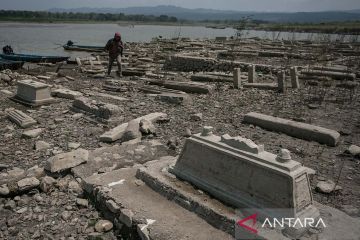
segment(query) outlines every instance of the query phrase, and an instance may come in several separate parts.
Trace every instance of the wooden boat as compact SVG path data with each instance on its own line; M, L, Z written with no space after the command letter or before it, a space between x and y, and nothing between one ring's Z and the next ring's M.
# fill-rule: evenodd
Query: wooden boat
M96 52L102 52L106 49L105 48L104 46L92 46L78 45L70 44L67 44L63 45L63 47L65 50L72 51L79 51Z
M21 54L0 54L0 57L3 59L15 61L28 62L38 63L41 62L54 63L64 61L65 61L70 57L56 56L41 56L37 55Z
M16 61L8 60L0 58L0 70L2 70L7 69L16 70L22 67L24 63L25 62L20 61Z

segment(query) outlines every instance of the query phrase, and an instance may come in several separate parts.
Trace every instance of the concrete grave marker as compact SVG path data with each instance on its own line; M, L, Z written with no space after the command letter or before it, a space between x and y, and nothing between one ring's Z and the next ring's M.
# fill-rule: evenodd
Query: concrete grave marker
M248 81L249 83L253 83L257 82L257 77L255 69L256 69L255 65L249 65L248 68Z
M186 140L185 145L175 165L170 166L169 171L178 177L187 181L193 184L224 202L240 209L258 209L260 216L300 218L319 217L319 212L313 204L313 200L308 178L308 170L298 162L291 160L290 152L283 148L278 155L273 154L265 151L262 145L257 145L252 141L248 139L240 137L230 137L229 135L219 136L213 135L211 127L206 127L202 134L196 134Z
M234 88L237 89L241 88L241 72L240 68L235 68L233 74Z
M298 75L297 67L292 67L290 68L290 72L291 78L292 88L296 89L300 88L299 80Z
M18 81L18 83L17 94L12 98L11 99L17 102L27 105L34 106L38 106L48 104L54 102L54 98L51 98L49 85L31 80L21 80L23 81Z

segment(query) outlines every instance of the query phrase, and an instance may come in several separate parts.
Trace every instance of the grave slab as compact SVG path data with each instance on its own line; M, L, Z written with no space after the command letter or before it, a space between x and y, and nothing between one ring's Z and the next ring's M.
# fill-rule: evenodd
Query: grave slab
M285 119L262 114L253 112L252 112L245 115L244 120L245 123L252 124L263 128L268 130L280 132L287 134L294 137L310 141L314 141L331 146L335 146L339 143L340 135L337 131L317 126Z
M284 149L277 155L264 151L264 145L257 145L249 139L238 137L230 137L229 135L217 136L211 133L209 128L205 128L202 134L196 134L186 140L185 145L175 165L170 167L169 171L181 179L186 180L214 196L223 202L235 207L242 209L246 208L251 209L257 209L259 216L281 218L317 218L320 214L313 204L313 200L308 178L308 170L298 162L291 160L290 152Z

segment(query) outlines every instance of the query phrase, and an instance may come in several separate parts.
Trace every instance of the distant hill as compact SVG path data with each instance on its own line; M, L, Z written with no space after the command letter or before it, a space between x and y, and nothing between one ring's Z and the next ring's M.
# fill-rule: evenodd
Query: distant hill
M279 12L252 12L230 11L207 9L190 9L179 7L161 5L163 6L151 7L139 7L117 8L86 8L64 9L55 8L48 10L52 12L74 12L87 13L91 12L100 13L122 13L126 14L155 15L155 16L164 15L173 16L179 19L199 21L204 20L237 20L250 15L252 19L273 22L297 22L302 23L311 22L315 23L337 21L360 21L360 10L340 11L312 12L297 12L293 13Z

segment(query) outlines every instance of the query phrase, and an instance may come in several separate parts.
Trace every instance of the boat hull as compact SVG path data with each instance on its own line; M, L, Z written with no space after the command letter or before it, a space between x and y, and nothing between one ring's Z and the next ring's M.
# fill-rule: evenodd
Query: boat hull
M37 63L44 62L51 63L55 63L63 61L65 61L70 57L54 56L41 56L35 55L17 54L0 54L0 57L4 59L13 61L30 62Z

